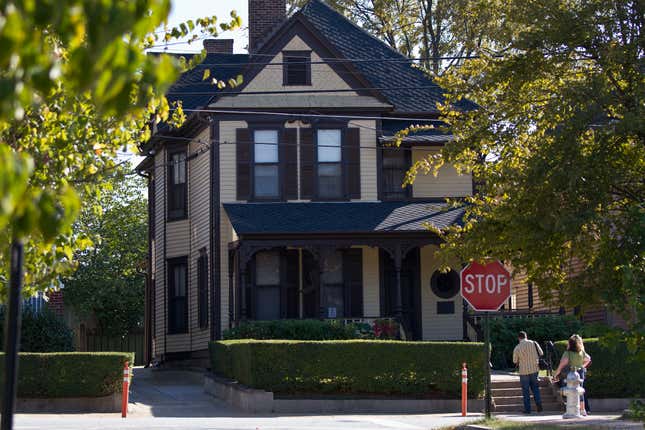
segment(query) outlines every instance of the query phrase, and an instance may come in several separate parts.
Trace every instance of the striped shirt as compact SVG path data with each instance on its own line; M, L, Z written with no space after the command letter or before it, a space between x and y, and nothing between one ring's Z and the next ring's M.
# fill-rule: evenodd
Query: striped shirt
M538 364L539 356L543 356L543 352L539 345L535 342L527 339L522 339L514 349L513 354L513 362L519 366L519 375L526 375L539 372L539 362Z

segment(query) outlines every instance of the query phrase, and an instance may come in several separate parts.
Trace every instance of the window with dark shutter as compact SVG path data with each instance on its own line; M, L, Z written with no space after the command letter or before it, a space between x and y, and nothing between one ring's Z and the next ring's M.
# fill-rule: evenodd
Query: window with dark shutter
M248 200L250 197L250 178L252 141L251 134L249 129L236 129L236 140L235 144L236 148L236 192L237 200Z
M404 181L406 173L409 168L409 151L402 150L401 148L389 147L382 148L382 200L406 200L409 196L409 187L403 188L402 185Z
M344 198L344 192L342 168L342 152L341 147L342 137L340 129L321 129L317 131L317 188L317 197L321 200L334 200Z
M311 85L311 52L307 51L283 51L283 85L288 86L307 85Z
M272 320L280 318L280 299L281 295L280 256L279 252L275 251L263 251L258 253L254 256L255 264L255 319L260 320Z
M187 257L182 257L168 260L168 332L170 334L186 333L188 330L188 312L187 289L188 278L187 261Z
M361 199L360 156L360 129L356 128L348 128L343 130L343 141L342 145L343 149L343 162L345 166L345 170L344 174L346 178L346 194L349 199Z
M300 129L300 199L312 199L314 194L314 158L315 154L314 135L314 131L309 128Z
M168 220L174 220L186 218L187 214L187 173L186 150L169 152L168 163L168 194L167 198L168 206Z
M197 261L197 273L198 295L198 318L199 326L202 330L208 327L208 258L205 250L202 250Z
M255 130L253 134L254 141L253 188L253 194L255 199L266 200L275 200L280 198L280 174L279 161L278 130Z

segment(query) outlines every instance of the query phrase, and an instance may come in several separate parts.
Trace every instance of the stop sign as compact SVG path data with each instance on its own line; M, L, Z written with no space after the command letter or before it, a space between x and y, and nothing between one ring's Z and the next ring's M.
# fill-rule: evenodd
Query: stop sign
M462 297L467 301L474 310L479 311L496 311L507 301L511 294L511 277L509 272L498 260L484 265L477 262L472 262L462 270L460 276Z

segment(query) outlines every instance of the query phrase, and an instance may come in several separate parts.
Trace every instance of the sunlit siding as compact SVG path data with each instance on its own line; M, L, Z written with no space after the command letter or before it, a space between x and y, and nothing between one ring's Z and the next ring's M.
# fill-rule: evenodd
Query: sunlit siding
M423 340L461 340L463 336L462 327L462 313L463 315L462 299L458 292L452 299L440 299L435 295L430 286L431 275L440 266L434 255L437 247L431 246L425 246L420 249L421 269L421 289L422 311L422 330ZM437 301L454 301L455 314L437 315Z
M413 185L413 197L419 198L464 197L472 194L472 178L470 174L459 175L454 167L450 165L443 165L438 173L436 177L431 173L425 174L421 172L416 178ZM425 159L436 150L428 149L415 148L412 153L412 163Z
M380 309L379 260L379 249L371 247L362 247L363 251L363 310L364 316L369 317L380 316Z
M166 329L166 311L164 304L166 279L165 272L164 240L165 205L166 171L165 160L166 154L165 150L160 149L156 155L154 161L155 165L154 169L155 183L154 197L155 201L155 221L157 224L155 230L155 247L154 252L155 256L154 267L155 274L154 309L154 346L153 355L157 357L163 354L164 340Z
M376 124L375 120L354 120L349 122L349 127L360 127L360 150L361 200L372 201L378 200L378 193L377 189L378 181L377 177Z
M203 328L199 328L198 304L199 292L197 278L197 262L202 248L206 249L209 265L212 257L210 250L210 152L204 152L189 162L189 205L190 223L189 294L191 350L206 350L210 336L210 328L208 324ZM195 153L204 148L202 142L208 142L210 138L210 128L206 128L190 146L190 153ZM210 267L208 271L208 279L210 279ZM207 279L207 284L210 288L210 283ZM208 310L208 298L206 305ZM206 296L210 298L210 293Z

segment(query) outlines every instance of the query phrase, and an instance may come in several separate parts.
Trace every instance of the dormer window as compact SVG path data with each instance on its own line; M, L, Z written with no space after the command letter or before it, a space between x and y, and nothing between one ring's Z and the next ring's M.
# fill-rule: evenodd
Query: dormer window
M288 86L311 85L311 51L283 51L283 85Z

